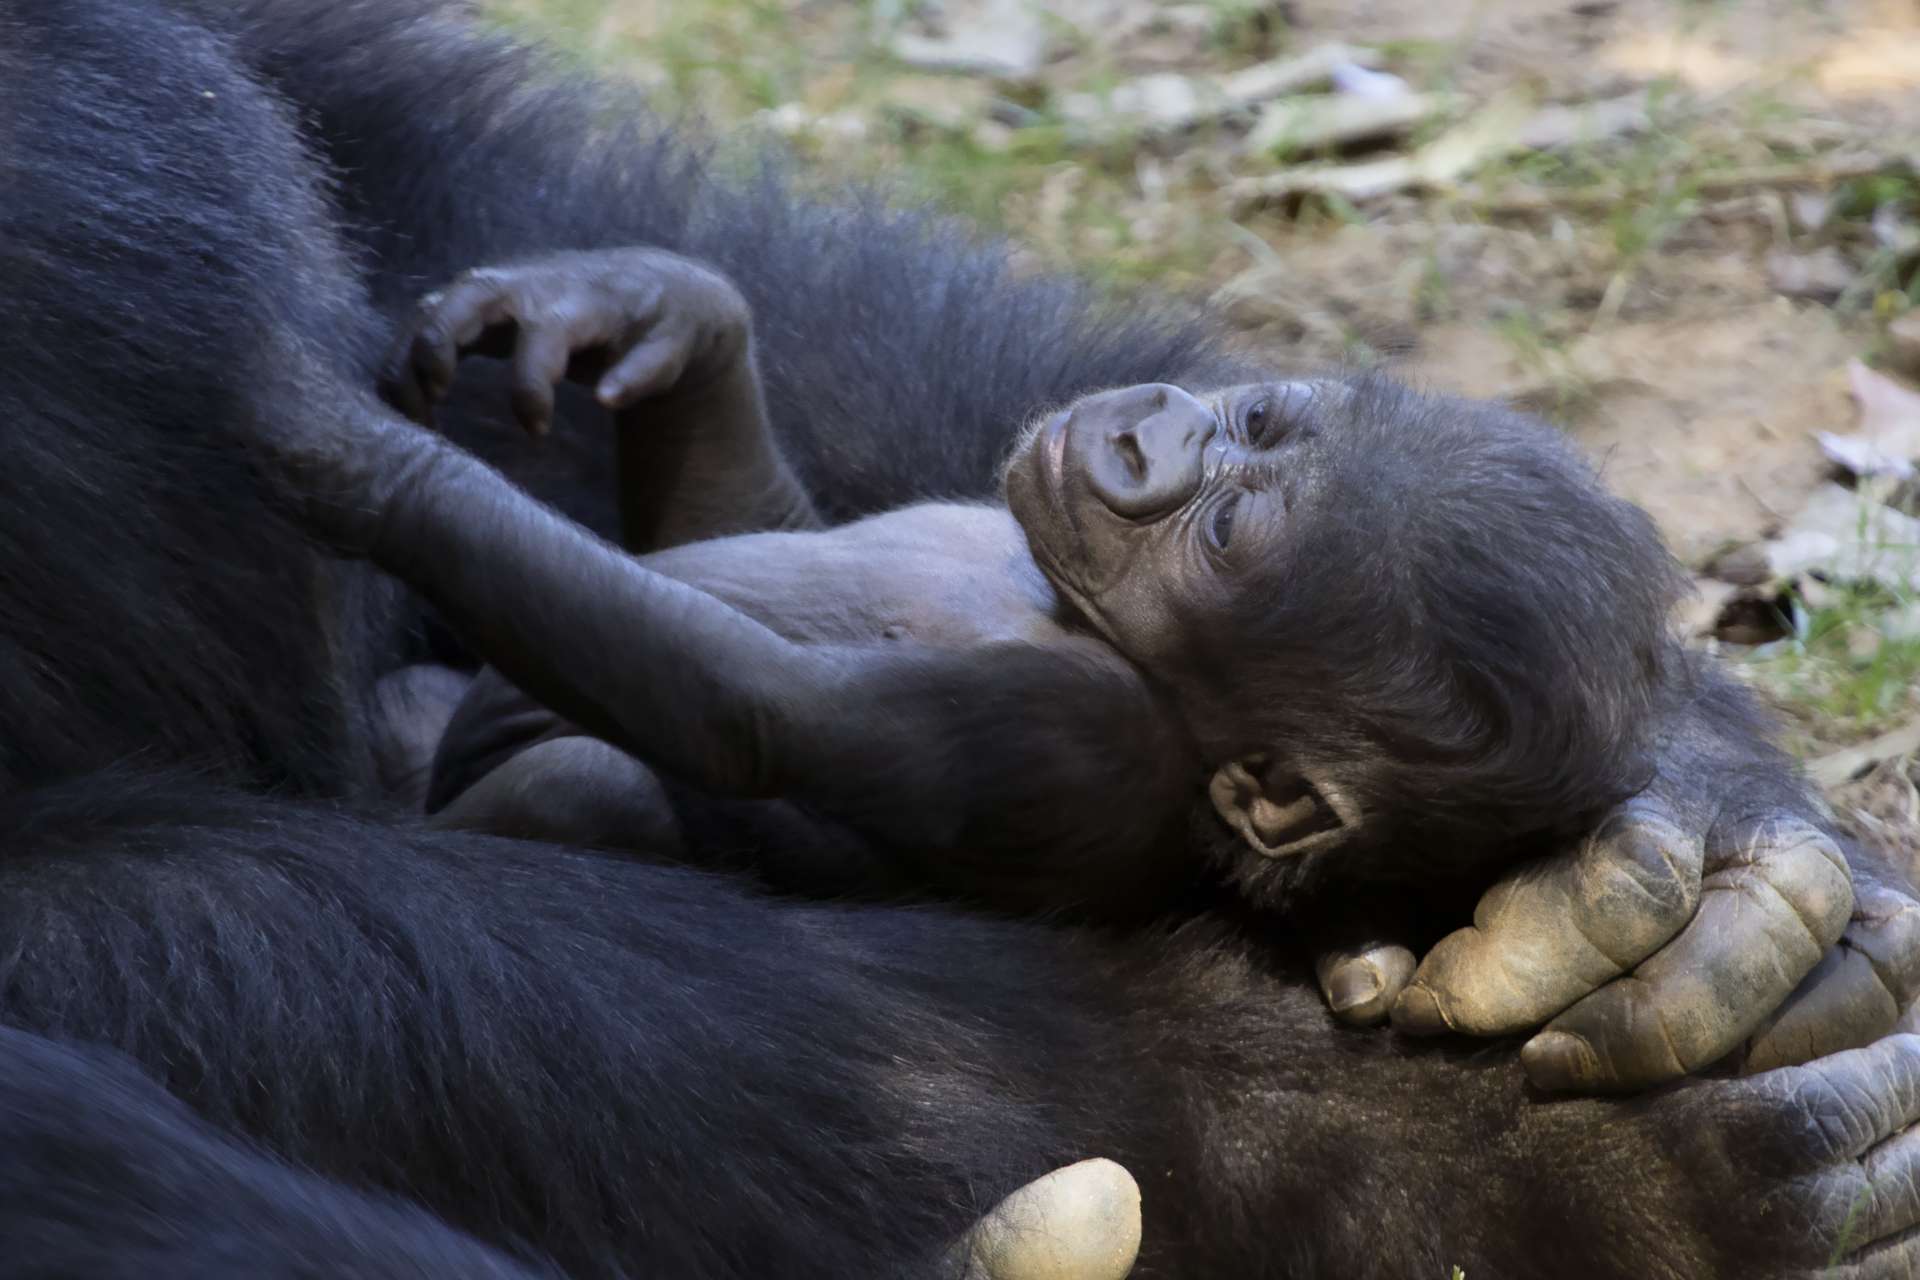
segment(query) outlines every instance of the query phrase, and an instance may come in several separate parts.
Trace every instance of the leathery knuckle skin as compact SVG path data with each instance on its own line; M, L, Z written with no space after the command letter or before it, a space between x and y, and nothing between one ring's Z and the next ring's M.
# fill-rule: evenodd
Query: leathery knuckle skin
M1700 902L1703 842L1662 817L1640 814L1601 830L1576 862L1571 916L1562 926L1578 933L1593 949L1610 960L1618 971L1628 970L1673 937L1693 918Z
M1878 886L1856 887L1856 913L1844 936L1845 942L1863 954L1890 995L1902 1009L1912 1002L1920 985L1920 903L1901 893Z
M1850 871L1836 843L1822 833L1803 827L1779 832L1773 840L1757 848L1752 866L1795 912L1809 934L1825 947L1838 940L1853 915L1855 901Z
M1698 903L1703 842L1664 818L1642 813L1597 837L1593 890L1597 906L1614 905L1612 899L1623 898L1636 903L1635 909L1642 915L1651 914L1674 926L1690 918Z

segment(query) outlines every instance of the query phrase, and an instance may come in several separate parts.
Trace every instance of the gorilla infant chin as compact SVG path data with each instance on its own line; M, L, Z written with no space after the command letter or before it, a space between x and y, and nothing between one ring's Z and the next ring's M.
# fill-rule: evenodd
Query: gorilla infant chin
M365 552L422 591L497 672L475 680L440 738L426 805L443 823L571 841L798 859L785 879L807 889L931 887L1005 907L1107 914L1152 911L1208 877L1192 832L1243 896L1283 908L1322 888L1475 882L1548 839L1583 831L1648 778L1647 727L1668 656L1676 571L1644 513L1613 497L1550 428L1493 406L1421 396L1378 376L1205 388L1150 384L1088 394L1034 427L1005 467L1006 505L930 502L823 529L770 432L746 307L727 280L690 259L645 249L570 254L471 273L427 301L389 369L388 397L423 418L468 353L510 357L516 413L537 432L562 377L591 382L612 413L627 556L535 502L468 456L368 405L330 438L285 440L323 534Z

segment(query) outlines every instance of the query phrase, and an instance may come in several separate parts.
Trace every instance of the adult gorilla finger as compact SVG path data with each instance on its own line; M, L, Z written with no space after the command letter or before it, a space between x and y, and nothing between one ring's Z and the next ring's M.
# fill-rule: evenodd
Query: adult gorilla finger
M1900 1035L1798 1067L1784 1068L1728 1085L1735 1102L1754 1100L1767 1104L1744 1113L1761 1125L1778 1125L1781 1102L1791 1102L1790 1121L1744 1161L1782 1159L1813 1174L1796 1178L1812 1213L1797 1232L1825 1254L1817 1275L1858 1280L1888 1280L1920 1274L1920 1158L1920 1036Z
M1829 1167L1821 1175L1820 1186L1837 1205L1840 1222L1826 1224L1835 1233L1834 1259L1872 1257L1875 1246L1920 1224L1920 1133L1912 1128L1920 1118L1920 1037L1898 1035L1868 1047L1754 1078L1807 1099L1809 1124L1799 1135Z
M1120 1280L1131 1272L1141 1239L1139 1186L1123 1167L1107 1159L1090 1159L1054 1171L1014 1191L979 1220L948 1256L964 1280Z
M1866 1242L1880 1241L1907 1231L1920 1224L1920 1130L1909 1128L1868 1151L1863 1160L1867 1185L1862 1202L1854 1214L1857 1232Z
M1574 850L1518 869L1485 895L1476 907L1473 926L1445 937L1426 957L1391 1011L1395 1028L1418 1035L1458 1031L1482 1036L1528 1031L1631 968L1673 937L1694 914L1700 891L1704 841L1687 833L1654 798L1641 798L1622 806Z
M1606 1091L1642 1088L1690 1072L1726 1056L1787 998L1841 934L1854 907L1850 875L1840 850L1828 836L1806 824L1761 822L1713 839L1698 913L1680 934L1634 972L1581 1000L1522 1048L1522 1061L1533 1084L1547 1090Z
M1382 942L1326 950L1316 960L1316 975L1329 1008L1336 1018L1354 1026L1370 1026L1385 1021L1393 1004L1416 970L1416 958L1410 949L1399 944Z
M1742 1071L1755 1072L1807 1061L1868 1043L1892 1032L1920 993L1920 903L1905 893L1855 874L1855 910L1838 944L1828 952L1778 1011L1767 1018L1749 1041L1738 1062Z
M1817 1280L1920 1280L1920 1242L1910 1238L1889 1242L1852 1263L1823 1268L1817 1272Z

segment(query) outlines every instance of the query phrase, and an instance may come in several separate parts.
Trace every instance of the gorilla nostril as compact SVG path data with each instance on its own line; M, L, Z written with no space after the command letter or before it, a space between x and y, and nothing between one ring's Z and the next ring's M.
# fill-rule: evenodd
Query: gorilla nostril
M1116 450L1127 470L1131 479L1137 483L1145 479L1147 468L1146 458L1135 433L1130 429L1117 434L1114 440Z

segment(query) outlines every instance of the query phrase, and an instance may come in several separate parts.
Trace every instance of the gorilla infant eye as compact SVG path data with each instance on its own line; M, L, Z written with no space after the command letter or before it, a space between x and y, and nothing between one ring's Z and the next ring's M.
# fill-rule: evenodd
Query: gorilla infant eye
M1274 418L1269 399L1262 397L1253 402L1246 410L1243 416L1243 428L1250 443L1257 445L1265 444L1264 435L1265 429Z
M1240 493L1230 494L1216 505L1206 521L1206 535L1209 543L1217 551L1225 552L1231 539L1241 498Z

